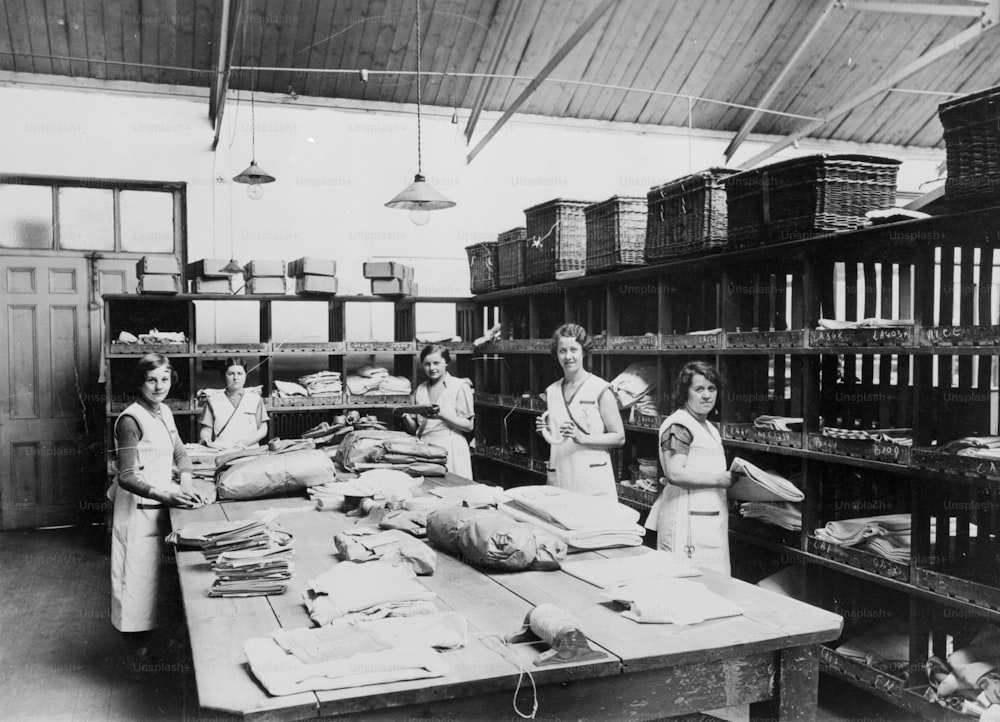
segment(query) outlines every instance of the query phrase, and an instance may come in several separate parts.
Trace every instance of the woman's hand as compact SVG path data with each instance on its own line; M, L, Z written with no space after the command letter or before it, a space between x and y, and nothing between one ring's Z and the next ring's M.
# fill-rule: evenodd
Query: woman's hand
M727 470L719 473L715 476L714 480L718 487L729 489L732 486L734 481L731 472Z
M553 434L549 424L549 414L547 411L536 417L535 424L536 432L540 434L547 443L554 445L560 443L563 439L561 435Z
M182 487L175 490L158 490L154 498L169 506L174 507L192 509L205 505L207 501L201 494L191 487Z

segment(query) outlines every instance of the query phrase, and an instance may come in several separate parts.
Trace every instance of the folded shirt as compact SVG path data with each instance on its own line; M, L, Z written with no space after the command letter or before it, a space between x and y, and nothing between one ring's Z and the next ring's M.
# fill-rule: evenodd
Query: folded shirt
M909 533L911 526L911 514L892 514L879 516L848 519L829 522L823 527L815 531L815 535L822 540L845 546L852 546L857 545L873 536L885 536L889 534Z
M744 501L784 501L801 502L804 498L804 494L788 480L772 472L766 472L750 462L736 456L731 464L730 469L735 478L734 482L728 491L729 498Z

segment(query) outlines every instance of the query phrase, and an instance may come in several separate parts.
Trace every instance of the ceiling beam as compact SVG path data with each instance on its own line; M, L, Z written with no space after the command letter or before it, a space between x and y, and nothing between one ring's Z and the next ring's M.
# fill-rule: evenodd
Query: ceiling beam
M479 86L464 133L467 142L471 141L476 125L494 84L494 77L501 62L503 53L506 49L516 16L519 14L522 0L516 0L502 27L501 34L493 53L487 70L489 77Z
M571 36L546 64L539 73L520 94L492 128L467 156L467 163L471 163L478 154L520 108L535 91L611 7L617 4L622 0L602 0L599 6L593 10L590 14Z
M806 35L801 41L763 95L755 104L759 109L768 107L783 85L794 67L825 21L830 15L833 9L839 5L841 0L830 0L816 19ZM730 161L741 144L752 131L762 114L762 110L754 109L744 121L725 151L726 163Z
M742 169L749 169L821 128L830 122L845 115L864 103L890 90L893 86L961 46L975 39L988 30L997 27L993 20L988 19L976 23L936 46L884 80L833 108L819 120L811 122L772 145L738 167ZM1000 0L991 0L991 11L1000 5Z
M928 3L917 3L885 2L862 0L855 1L851 0L841 0L840 5L848 10L929 15L943 15L948 16L981 18L985 14L983 9L975 6L943 5L936 5Z
M216 71L212 78L209 100L209 118L213 125L214 135L212 145L213 152L217 146L220 136L226 96L227 94L235 44L234 39L239 16L243 9L243 0L223 0L221 12L220 32L216 40L218 49L218 55Z

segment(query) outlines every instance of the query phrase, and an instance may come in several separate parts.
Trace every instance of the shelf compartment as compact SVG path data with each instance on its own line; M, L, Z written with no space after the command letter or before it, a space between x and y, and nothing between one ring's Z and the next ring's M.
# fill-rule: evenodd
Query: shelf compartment
M852 567L900 582L909 582L910 576L909 566L859 549L835 544L822 540L810 535L808 539L808 551L816 555L842 563Z
M911 447L898 444L858 439L841 439L814 432L807 434L807 450L825 453L909 466L911 458Z
M658 430L666 416L657 414L658 415L639 414L631 414L629 423L640 428Z
M797 549L799 545L800 531L789 530L754 519L745 518L739 512L740 502L733 501L734 510L729 511L729 529L754 539L766 541L793 549Z
M1000 612L1000 587L954 575L942 567L932 568L917 566L914 571L912 583L916 586L943 596L959 600L993 612Z
M937 447L913 447L911 451L911 466L923 470L951 476L962 476L993 481L1000 481L1000 458L990 458L958 455L940 452Z
M763 332L753 331L747 332L739 331L725 333L725 346L730 349L735 348L798 348L803 347L806 335L804 330L787 330L785 331L773 331Z
M375 352L394 353L413 353L416 349L414 341L348 341L346 344L346 351L351 352L360 352L371 353Z
M475 392L475 402L499 405L500 394L483 392Z
M503 352L517 352L544 351L548 352L551 348L552 342L551 338L543 338L539 339L515 339L501 340L496 343L496 350Z
M442 341L440 342L435 342L434 345L438 345L453 352L467 351L471 351L475 350L472 341ZM431 345L426 343L418 341L414 345L419 345L421 348L426 345Z
M344 394L331 394L327 395L303 397L298 396L286 397L276 397L272 396L268 400L269 405L274 408L308 407L319 406L340 406L345 404Z
M128 355L132 356L143 355L150 353L159 353L164 355L191 353L191 342L161 343L128 343L112 341L110 345L110 354L115 355Z
M610 336L607 340L607 349L616 350L654 350L659 348L659 337L655 334L646 334L642 335L616 336Z
M284 342L272 342L271 347L271 351L275 353L279 352L288 353L315 353L319 354L328 353L344 353L347 349L347 343L342 341L328 342L302 342L286 341Z
M616 484L617 493L619 502L636 510L641 512L645 512L649 511L659 493L643 489L625 485L620 482Z
M376 405L380 406L411 405L413 402L412 394L404 395L361 395L345 394L345 404L355 406L369 406Z
M195 349L195 353L206 355L245 354L253 354L266 353L268 350L268 345L264 343L251 343L225 343L203 344L196 344Z
M815 348L896 347L906 348L915 346L916 331L914 326L897 326L895 327L840 329L813 329L808 332L808 346Z
M728 422L722 424L722 435L724 439L801 449L803 448L802 436L801 432L796 432L756 427L753 423L732 423Z
M174 412L185 412L195 410L201 408L189 400L183 399L169 398L161 402ZM135 399L125 401L111 401L110 406L111 412L116 414L125 410Z
M936 347L994 347L1000 346L1000 326L994 325L992 326L947 326L929 327L920 329L918 335L918 342L920 346Z
M715 333L701 334L661 334L659 348L663 350L682 349L719 349L724 347L724 333L720 331Z

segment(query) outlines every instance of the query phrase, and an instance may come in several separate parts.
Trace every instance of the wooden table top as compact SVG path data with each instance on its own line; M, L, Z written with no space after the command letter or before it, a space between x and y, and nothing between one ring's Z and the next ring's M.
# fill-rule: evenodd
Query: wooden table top
M638 624L620 615L621 607L604 596L601 590L563 571L483 572L437 549L438 565L434 575L417 577L422 584L437 594L439 608L459 612L468 620L469 638L465 648L442 652L452 671L446 677L271 698L251 676L242 649L248 639L268 636L279 628L313 627L302 600L311 580L338 563L333 537L337 532L371 522L336 512L320 512L304 497L217 503L198 510L170 510L174 529L194 521L226 521L250 517L255 512L271 508L281 510L277 522L295 536L294 573L285 594L251 598L213 598L206 596L215 576L200 551L178 551L177 560L201 707L251 717L302 719L324 714L358 712L516 688L522 667L530 671L537 685L729 659L829 641L840 636L841 616L712 572L694 579L745 609L744 615L684 626L668 624ZM529 610L548 601L575 615L593 646L607 653L607 658L541 667L532 665L545 644L515 644L500 650L503 636L520 628ZM649 552L646 547L574 554L571 559L610 557ZM444 483L469 483L451 478Z

